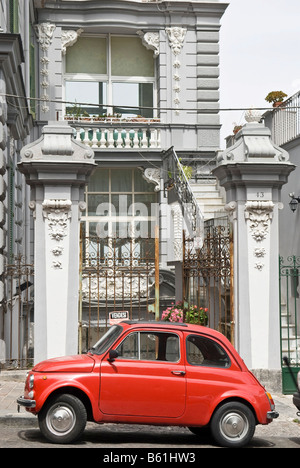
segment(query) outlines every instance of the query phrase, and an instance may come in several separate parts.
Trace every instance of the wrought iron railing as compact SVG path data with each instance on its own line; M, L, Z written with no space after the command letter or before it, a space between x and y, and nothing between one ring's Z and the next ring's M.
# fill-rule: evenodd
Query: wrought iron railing
M155 303L156 285L156 251L154 238L123 238L113 237L101 238L96 236L92 237L86 237L81 233L80 255L79 322L79 352L88 348L97 341L109 325L109 313L119 311L127 311L128 318L139 320L153 318L149 307Z
M191 237L203 238L203 234L204 218L200 208L189 183L185 168L181 163L173 147L172 147L164 153L164 170L163 172L165 189L174 188L176 192L182 211L185 223Z
M224 218L224 225L206 224L204 230L205 234L202 247L195 244L194 239L184 238L183 243L184 250L183 255L183 278L184 300L192 307L203 308L207 310L208 320L208 326L221 332L234 344L234 319L233 296L233 240L231 226Z
M272 121L272 138L273 142L279 146L287 143L300 136L300 90L279 106L274 108L273 112Z

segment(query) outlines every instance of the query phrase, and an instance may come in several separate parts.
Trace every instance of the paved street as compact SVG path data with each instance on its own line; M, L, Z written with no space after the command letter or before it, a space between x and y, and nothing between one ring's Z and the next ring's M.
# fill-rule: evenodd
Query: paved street
M106 424L100 425L88 423L82 439L75 444L64 446L48 443L40 433L37 422L37 418L27 413L23 408L17 413L16 398L22 394L24 385L22 374L17 381L5 380L0 374L0 448L95 448L102 449L99 457L109 457L135 453L135 449L143 449L142 455L137 451L136 464L141 456L146 458L142 462L167 462L169 456L174 456L173 461L181 455L197 458L198 450L202 448L217 448L210 436L205 434L200 438L195 436L186 428ZM280 417L267 426L258 426L249 448L300 448L300 426L295 408L292 403L292 397L285 395L273 395ZM153 448L158 453L164 454L160 460L147 460L153 456Z
M180 453L193 453L197 454L198 449L205 448L218 448L214 443L210 436L204 436L199 438L191 434L189 430L185 428L177 428L146 426L118 425L111 425L99 426L94 424L88 423L87 427L81 440L75 444L64 446L48 443L41 434L37 426L31 427L28 425L0 425L1 435L0 448L87 448L110 449L110 451L117 454L122 448L124 453L133 453L134 449L142 448L144 454L148 453L151 454L153 449L159 449L163 452ZM298 434L281 434L275 435L261 427L257 432L248 448L300 448L300 430L298 427Z

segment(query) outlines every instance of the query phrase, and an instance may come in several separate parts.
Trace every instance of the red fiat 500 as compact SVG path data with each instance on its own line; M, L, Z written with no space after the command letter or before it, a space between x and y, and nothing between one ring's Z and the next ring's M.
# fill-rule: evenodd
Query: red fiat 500
M178 324L163 322L137 322L127 321L113 326L87 354L50 359L37 364L28 374L25 384L25 394L16 401L38 416L40 430L48 440L57 443L70 443L82 436L87 420L98 423L113 422L159 425L169 425L185 426L198 436L204 426L209 426L216 442L221 446L238 447L246 445L252 438L257 424L268 424L278 415L271 397L248 369L229 341L221 334L209 328L188 324Z

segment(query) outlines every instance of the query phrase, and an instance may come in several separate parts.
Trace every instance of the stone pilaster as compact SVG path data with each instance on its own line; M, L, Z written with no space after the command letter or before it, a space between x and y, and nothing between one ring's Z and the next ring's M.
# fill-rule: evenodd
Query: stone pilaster
M226 208L232 219L234 231L234 306L235 328L235 346L250 369L280 369L281 365L280 351L278 259L279 255L278 238L278 212L282 207L280 197L282 185L286 183L290 173L295 168L289 161L289 154L271 141L270 130L258 122L250 111L247 115L248 122L237 135L235 144L219 156L217 168L213 171L226 191L227 204Z
M35 224L35 275L34 358L36 362L52 357L69 354L77 354L78 348L78 301L79 279L79 226L81 211L84 207L83 191L89 176L96 165L93 158L93 152L86 146L73 139L73 129L63 122L54 122L44 127L42 137L35 142L24 147L21 152L21 161L18 166L20 171L25 174L26 182L31 186L31 198L30 207L33 211Z

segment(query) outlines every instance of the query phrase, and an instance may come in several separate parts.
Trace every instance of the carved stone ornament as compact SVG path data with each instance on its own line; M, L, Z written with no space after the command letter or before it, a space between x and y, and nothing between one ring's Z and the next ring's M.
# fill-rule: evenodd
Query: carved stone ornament
M273 215L274 203L271 201L248 201L245 206L245 219L249 221L249 225L252 237L258 242L260 242L266 238L269 230L269 225Z
M181 52L182 46L185 39L186 34L187 30L186 28L174 27L170 27L172 28L166 28L166 31L168 35L169 41L172 51L175 56L178 56Z
M62 31L61 39L62 43L62 52L65 56L67 47L69 47L75 44L78 38L81 34L84 31L81 28L76 31L74 30L70 30Z
M174 27L166 28L166 32L168 36L169 40L170 47L175 58L173 65L175 72L173 76L174 83L173 88L174 93L174 97L173 101L175 105L176 109L176 114L179 115L179 110L180 99L179 95L181 89L178 83L180 79L179 69L181 68L181 63L178 57L179 57L185 38L187 30L186 28Z
M43 51L47 51L52 42L53 34L54 30L57 29L55 25L48 22L44 23L36 24L34 27L37 37L38 43L39 41L40 46Z
M156 186L154 189L155 192L158 192L160 189L160 169L152 168L146 168L143 174L143 177L147 182L155 184Z
M224 206L225 211L227 212L230 219L232 221L237 219L237 203L233 201L231 202L230 202Z
M142 30L136 32L141 37L143 45L149 50L155 51L154 52L154 58L158 57L160 52L159 33L157 32L148 32L144 33Z
M48 50L52 42L53 34L56 27L54 24L48 23L41 23L34 26L35 31L37 36L37 41L38 41L43 52L43 56L40 61L42 66L41 67L40 73L42 77L41 84L42 92L41 99L43 103L41 107L41 111L45 113L49 111L48 100L49 102L49 96L47 91L50 86L48 79L49 72L48 69L49 63L48 54Z
M256 242L261 244L266 238L269 232L269 228L271 220L273 215L274 203L271 201L247 201L245 208L245 219L249 221L250 232L252 236ZM262 246L254 248L253 256L257 259L263 259L266 255L266 249ZM261 272L264 267L264 263L258 261L254 263L254 268Z
M62 269L62 262L60 258L63 253L63 248L60 244L67 235L68 233L68 223L71 216L71 210L72 202L69 200L62 200L52 199L50 200L45 200L42 205L43 209L43 214L44 218L48 221L48 233L52 241L54 241L54 245L51 249L53 256L53 260L52 264L53 268L58 269Z

